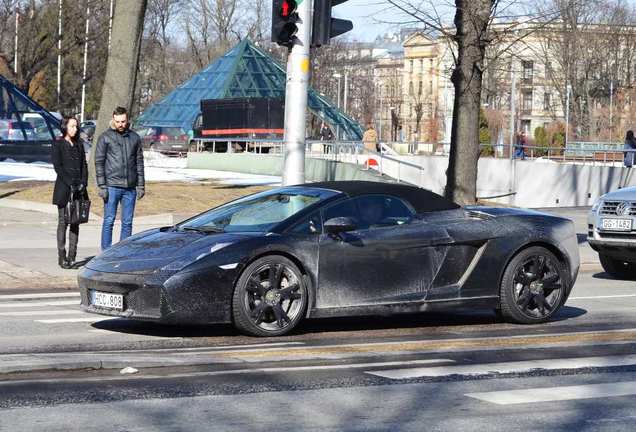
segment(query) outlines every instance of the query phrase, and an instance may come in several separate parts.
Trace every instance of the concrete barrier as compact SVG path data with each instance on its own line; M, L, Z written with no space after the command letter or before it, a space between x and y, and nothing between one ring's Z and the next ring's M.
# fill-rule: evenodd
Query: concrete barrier
M477 197L509 205L529 208L591 206L597 198L607 192L628 186L636 186L636 169L599 165L585 165L537 160L516 160L488 158L480 158L478 164ZM308 158L305 165L306 181L351 180L391 181L379 177L380 172L393 179L423 187L442 194L446 183L447 156L426 155L410 156L372 157L379 162L369 170L362 169L366 155L342 155L352 163ZM282 156L257 154L190 153L188 157L188 168L200 168L268 175L282 175Z

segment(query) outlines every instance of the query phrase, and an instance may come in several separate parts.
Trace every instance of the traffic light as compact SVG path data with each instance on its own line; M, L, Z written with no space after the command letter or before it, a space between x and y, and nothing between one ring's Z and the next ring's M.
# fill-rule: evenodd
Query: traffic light
M314 0L313 20L312 39L311 46L316 47L323 45L328 45L331 38L347 32L353 29L353 23L347 20L332 18L332 8L348 0Z
M297 0L273 0L272 13L272 33L271 40L282 46L291 47L296 39L295 35L298 30L297 24L299 21L297 10L298 5Z

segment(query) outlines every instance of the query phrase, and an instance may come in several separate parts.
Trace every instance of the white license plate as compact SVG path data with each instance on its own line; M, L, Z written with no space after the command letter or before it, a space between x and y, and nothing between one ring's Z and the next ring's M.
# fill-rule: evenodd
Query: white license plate
M106 293L97 291L91 291L91 302L94 306L106 308L119 310L123 310L123 295L117 294Z
M601 225L602 229L606 230L621 231L630 231L632 228L632 219L602 219Z

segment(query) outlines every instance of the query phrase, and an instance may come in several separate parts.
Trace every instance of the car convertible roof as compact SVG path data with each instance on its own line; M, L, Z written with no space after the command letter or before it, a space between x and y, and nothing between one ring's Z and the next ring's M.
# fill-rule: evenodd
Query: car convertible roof
M332 181L326 182L309 183L297 186L326 189L344 193L351 197L370 194L385 194L394 196L402 199L410 203L417 213L423 213L435 211L452 210L460 208L459 205L429 190L408 185L402 184L365 181Z

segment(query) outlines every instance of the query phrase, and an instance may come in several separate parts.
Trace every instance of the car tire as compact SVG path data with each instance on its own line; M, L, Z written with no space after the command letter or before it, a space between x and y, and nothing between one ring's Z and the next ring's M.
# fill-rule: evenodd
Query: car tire
M243 333L255 336L277 336L285 334L292 330L304 317L308 301L308 290L302 273L292 261L285 257L278 255L271 255L257 259L246 267L237 281L233 294L232 309L233 321L236 328Z
M524 324L532 324L546 322L555 314L565 301L569 284L569 278L566 266L551 252L544 247L534 246L523 250L513 257L505 268L500 287L500 309L502 317L509 322Z
M599 254L599 258L602 266L606 273L617 279L630 279L636 277L636 263L632 263L623 261L616 259L604 254Z

